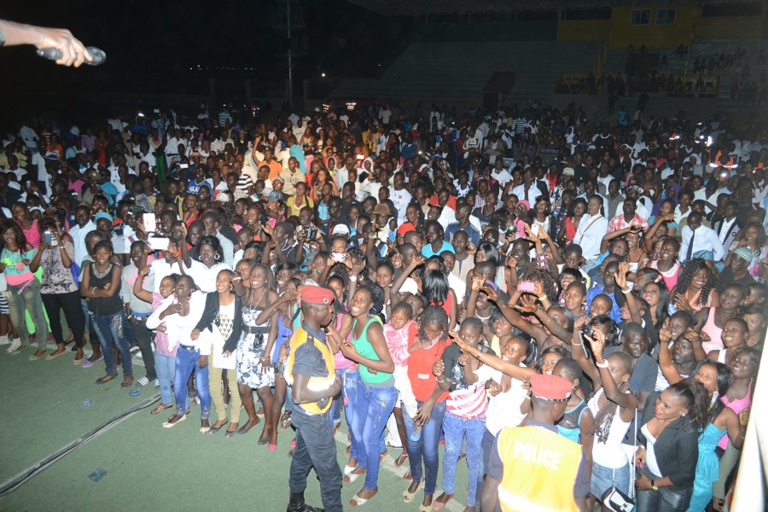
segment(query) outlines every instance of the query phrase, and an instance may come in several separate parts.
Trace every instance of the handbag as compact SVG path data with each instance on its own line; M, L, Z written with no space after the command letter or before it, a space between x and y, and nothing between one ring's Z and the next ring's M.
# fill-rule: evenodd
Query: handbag
M632 512L635 508L634 497L628 495L619 489L614 484L612 487L605 491L600 498L601 504L606 508L614 512ZM631 493L634 488L635 474L634 454L630 462L630 487ZM638 414L636 408L635 413L634 425L633 454L637 451L637 426Z
M614 512L632 512L635 507L634 500L623 492L614 486L604 492L600 499L601 504L606 508Z

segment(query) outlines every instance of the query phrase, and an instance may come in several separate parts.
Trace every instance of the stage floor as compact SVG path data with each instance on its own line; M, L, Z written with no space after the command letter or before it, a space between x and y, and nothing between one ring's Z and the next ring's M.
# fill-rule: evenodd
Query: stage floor
M292 431L279 432L279 449L274 452L257 445L261 424L247 434L225 439L223 430L213 435L199 433L199 406L194 406L186 421L171 429L165 429L160 425L169 414L150 415L153 406L137 412L112 425L15 489L0 498L0 511L61 511L82 508L122 511L241 510L245 507L266 511L284 511L288 500L289 451ZM32 348L15 356L5 353L5 346L0 349L0 458L0 484L3 488L15 477L108 421L155 396L158 392L150 385L137 397L128 396L129 389L120 388L121 377L101 386L94 383L104 372L103 361L87 369L71 364L75 353L68 353L52 361L28 361ZM415 503L404 504L401 493L409 484L400 478L408 467L394 468L393 460L401 451L390 447L379 475L379 492L364 508L372 511L395 510L417 510L422 494ZM466 502L467 464L461 459L457 473L456 497L445 510L460 511ZM306 496L308 504L321 506L318 482L311 473ZM343 421L337 436L339 465L345 466L346 426ZM364 483L362 476L357 481L342 488L344 507ZM96 483L88 476L99 468L108 473ZM140 357L133 372L137 378L144 375ZM441 493L442 459L435 497ZM92 406L83 409L84 400L94 401Z

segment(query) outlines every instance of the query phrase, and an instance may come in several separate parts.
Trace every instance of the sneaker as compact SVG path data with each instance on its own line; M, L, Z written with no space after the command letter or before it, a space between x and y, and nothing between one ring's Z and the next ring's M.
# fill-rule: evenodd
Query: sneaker
M137 346L134 346L130 347L130 352L132 356L135 356L140 350L141 349Z
M160 387L160 384L158 379L155 379L154 382L154 386L156 389Z
M12 353L18 349L21 345L21 340L18 338L15 339L14 338L10 346L7 350L8 353Z
M147 386L145 385L149 384L149 379L145 376L137 380L137 386L142 387Z
M6 335L2 336L0 336L0 346L10 344L11 342L8 336Z

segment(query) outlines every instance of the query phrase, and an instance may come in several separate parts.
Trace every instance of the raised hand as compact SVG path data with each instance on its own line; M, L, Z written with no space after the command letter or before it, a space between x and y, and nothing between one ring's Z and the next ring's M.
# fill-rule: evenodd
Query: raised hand
M664 323L658 334L659 336L659 341L663 343L668 343L672 338L672 333L669 327L669 318Z
M535 314L538 309L537 300L529 295L522 295L520 298L520 304L514 306L514 308L523 313L530 314Z
M482 276L473 276L472 278L471 287L471 291L476 292L480 291L482 289L485 282L485 278Z
M490 286L484 286L480 289L487 294L488 298L488 300L498 303L500 299L498 292L495 290Z
M426 258L421 254L415 254L412 258L411 265L414 269L415 268L422 265L426 263Z

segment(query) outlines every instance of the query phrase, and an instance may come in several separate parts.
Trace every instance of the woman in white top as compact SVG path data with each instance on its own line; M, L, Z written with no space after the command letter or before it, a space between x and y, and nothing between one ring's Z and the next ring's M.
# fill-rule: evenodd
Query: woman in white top
M608 232L609 223L602 214L603 200L599 195L593 195L588 202L588 206L587 215L582 218L573 241L581 247L583 256L585 260L592 260L600 255L600 245L604 236Z
M587 403L594 416L594 426L591 432L594 436L592 451L591 494L598 499L611 487L615 487L626 494L630 491L630 462L621 445L636 411L639 401L637 397L628 391L632 367L632 359L624 352L616 352L604 359L605 333L596 327L591 337L584 336L589 342L595 357L594 363L588 360L584 354L580 328L587 320L576 321L572 343L572 352L575 359L595 385L595 394Z
M216 283L219 272L223 270L232 270L231 266L224 262L224 255L218 238L211 236L205 236L201 239L198 249L198 261L193 260L187 274L194 278L195 282L201 291L205 293L210 293L216 291Z
M159 308L154 311L147 321L147 327L151 329L164 329L167 336L169 349L179 345L176 357L176 368L174 380L174 391L176 403L176 411L163 426L168 429L185 420L189 407L187 389L187 381L194 370L195 376L195 384L201 401L201 432L206 433L210 428L209 415L211 403L208 379L208 357L210 353L210 343L199 345L191 339L191 334L202 315L205 307L205 294L199 291L192 277L184 275L179 278L175 288L175 293L163 301Z

